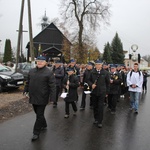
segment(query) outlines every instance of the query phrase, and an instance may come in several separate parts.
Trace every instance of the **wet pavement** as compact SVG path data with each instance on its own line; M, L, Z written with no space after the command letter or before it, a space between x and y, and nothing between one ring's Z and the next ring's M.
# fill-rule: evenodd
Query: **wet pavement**
M117 105L117 111L115 115L110 114L110 113L105 106L104 115L103 128L97 128L93 123L93 111L89 107L89 95L87 98L87 102L86 109L83 111L78 110L77 116L73 116L72 108L70 107L71 112L69 118L67 119L64 118L65 112L64 108L65 104L63 100L60 100L57 108L53 108L51 104L47 106L45 115L47 120L48 125L48 129L44 131L40 134L40 138L35 142L31 142L32 132L33 125L35 120L35 113L31 112L24 115L18 116L13 119L0 123L0 150L149 150L150 148L150 108L150 92L146 92L148 93L143 93L140 102L139 110L139 114L135 115L132 111L129 110L129 100L121 98ZM81 94L79 94L79 100L77 104L78 108L80 107Z

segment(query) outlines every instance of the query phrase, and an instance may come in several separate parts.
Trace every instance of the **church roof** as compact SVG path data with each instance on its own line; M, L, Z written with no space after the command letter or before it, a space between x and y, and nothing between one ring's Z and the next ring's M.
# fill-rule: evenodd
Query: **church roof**
M66 39L71 46L71 43L62 33L54 24L55 23L52 23L49 25L33 38L33 43L36 50L38 51L39 43L41 46L42 51L43 51L51 47L55 47L57 49L61 51L62 50L63 40ZM29 42L26 47L29 49Z

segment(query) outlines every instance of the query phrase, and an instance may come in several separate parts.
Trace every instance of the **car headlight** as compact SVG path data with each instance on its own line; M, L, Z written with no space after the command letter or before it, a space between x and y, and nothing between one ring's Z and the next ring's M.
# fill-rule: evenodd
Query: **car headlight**
M11 79L11 77L6 75L0 75L1 78L6 79Z

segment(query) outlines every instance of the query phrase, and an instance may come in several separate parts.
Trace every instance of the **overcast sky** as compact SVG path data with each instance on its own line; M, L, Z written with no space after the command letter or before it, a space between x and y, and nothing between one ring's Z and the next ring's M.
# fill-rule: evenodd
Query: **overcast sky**
M138 49L137 53L140 53L142 56L150 54L149 49L150 51L150 0L109 0L111 7L111 12L112 14L110 20L110 26L102 26L101 31L97 35L97 45L100 51L103 52L104 44L108 42L112 43L111 42L116 32L117 32L122 41L124 50L131 51L131 45L136 44L138 45ZM21 6L21 0L0 0L0 41L1 39L0 46L0 52L4 52L3 51L4 46L6 38L11 40L12 47L17 47L18 32L16 31L19 27L19 23ZM37 35L42 30L40 25L41 19L44 14L46 9L46 13L50 20L54 18L60 18L59 11L59 0L31 0L32 21L33 31L33 37ZM23 28L28 31L28 27L27 6L27 0L25 0L24 16L23 23ZM29 34L25 32L23 35L24 48L29 40Z

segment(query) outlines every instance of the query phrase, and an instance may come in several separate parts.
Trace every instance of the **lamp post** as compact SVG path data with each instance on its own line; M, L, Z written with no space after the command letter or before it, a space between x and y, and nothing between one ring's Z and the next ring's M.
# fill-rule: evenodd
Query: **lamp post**
M137 61L138 58L136 52L138 48L139 47L135 44L134 43L131 47L132 51L133 51L131 59L133 60L131 61L135 61L133 62Z
M138 61L138 63L140 63L141 56L140 56L141 55L136 53L137 50L138 50L138 45L134 44L131 46L131 49L132 49L133 53L132 54L129 54L129 58L131 60L134 62ZM130 63L130 67L131 67L131 63ZM131 61L130 62L131 62Z

